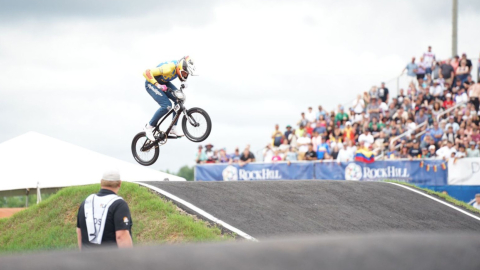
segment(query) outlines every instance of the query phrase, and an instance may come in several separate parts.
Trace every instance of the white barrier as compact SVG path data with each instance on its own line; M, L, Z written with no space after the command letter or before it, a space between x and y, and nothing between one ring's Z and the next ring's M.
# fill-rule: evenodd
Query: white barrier
M480 185L480 158L462 158L464 159L450 160L448 163L448 185L464 185L473 186Z

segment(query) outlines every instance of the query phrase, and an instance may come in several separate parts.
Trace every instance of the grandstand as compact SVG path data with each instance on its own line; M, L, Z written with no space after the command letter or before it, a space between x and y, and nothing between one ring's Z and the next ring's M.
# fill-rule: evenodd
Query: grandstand
M441 159L446 160L473 157L480 157L479 147L480 135L480 116L479 106L480 88L478 59L469 59L466 54L452 58L440 60L436 58L430 47L417 61L413 58L406 66L403 74L360 94L356 98L328 111L321 105L316 109L309 107L307 111L301 113L301 117L294 127L288 126L283 131L277 126L268 140L268 146L253 152L248 148L228 154L225 149L216 150L207 146L205 151L199 150L196 160L197 164L210 163L235 163L251 154L255 156L255 161L268 163L285 161L290 162L307 160L312 161L354 161L357 151L375 156L375 160L422 159Z

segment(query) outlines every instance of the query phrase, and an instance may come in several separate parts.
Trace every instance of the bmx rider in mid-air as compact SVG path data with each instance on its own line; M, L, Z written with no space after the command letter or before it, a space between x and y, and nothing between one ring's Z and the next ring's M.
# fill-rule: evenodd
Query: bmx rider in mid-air
M187 87L186 81L189 75L195 76L195 65L193 60L188 56L186 56L177 61L175 60L161 63L156 67L151 69L147 69L143 74L146 79L145 87L150 96L161 106L155 113L151 120L145 125L144 130L148 139L155 142L155 138L153 134L153 130L157 123L168 111L170 106L172 106L170 99L176 104L174 96L167 89L171 89L174 91L179 90L170 82L178 78L181 82L183 88ZM176 128L177 123L176 122L168 135L178 137L183 136L182 130ZM173 114L173 119L175 116L175 111Z

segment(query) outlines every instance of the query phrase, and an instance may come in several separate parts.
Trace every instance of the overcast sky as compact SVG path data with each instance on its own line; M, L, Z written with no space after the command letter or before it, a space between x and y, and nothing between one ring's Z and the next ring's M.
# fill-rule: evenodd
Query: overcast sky
M144 89L143 71L165 61L178 59L189 54L195 59L201 76L190 78L186 107L201 107L209 113L213 122L213 130L207 141L230 152L237 146L241 148L250 143L255 152L267 143L276 122L282 126L296 123L300 115L309 106L333 109L337 104L349 102L355 95L398 75L412 56L420 56L430 44L439 59L449 57L451 53L451 1L357 1L353 0L309 1L162 1L126 1L0 0L0 143L29 131L36 131L123 160L134 162L130 149L131 140L159 107ZM459 53L466 52L469 57L477 59L480 52L480 0L459 0ZM160 158L152 168L176 170L185 164L193 165L197 145L184 138L162 145Z

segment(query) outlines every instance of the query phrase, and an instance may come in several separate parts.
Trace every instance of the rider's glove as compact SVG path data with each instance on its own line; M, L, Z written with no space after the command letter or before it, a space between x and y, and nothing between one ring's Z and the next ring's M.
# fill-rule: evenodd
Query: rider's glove
M156 86L156 87L162 91L165 92L167 91L167 87L164 85L162 85L158 83L154 85Z

